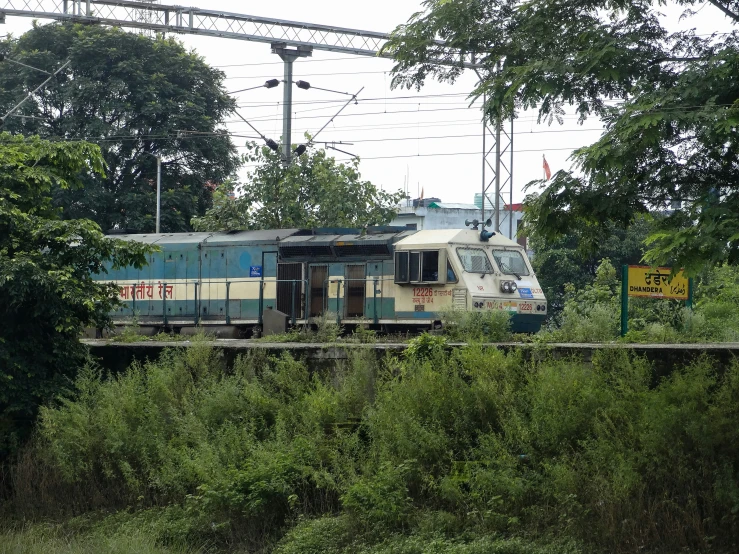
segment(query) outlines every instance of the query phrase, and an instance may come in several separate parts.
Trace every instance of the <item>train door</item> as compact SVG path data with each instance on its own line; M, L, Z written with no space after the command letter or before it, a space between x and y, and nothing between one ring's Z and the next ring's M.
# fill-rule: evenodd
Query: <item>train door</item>
M324 311L326 303L326 299L328 274L328 265L309 265L309 272L310 302L310 317L320 316Z
M366 287L366 268L365 264L351 264L346 266L346 288L345 286L346 295L345 302L347 318L356 318L364 316L364 311Z
M294 311L296 319L301 319L303 310L304 299L303 274L303 263L278 263L277 278L277 310L292 317Z

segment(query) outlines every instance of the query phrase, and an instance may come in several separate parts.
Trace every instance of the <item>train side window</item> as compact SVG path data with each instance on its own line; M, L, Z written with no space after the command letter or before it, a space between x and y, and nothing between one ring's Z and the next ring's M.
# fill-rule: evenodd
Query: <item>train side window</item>
M410 252L410 269L409 267L410 280L412 282L421 282L420 268L421 269L421 252Z
M453 276L454 274L451 268L444 274L444 270L448 265L445 251L429 250L406 252L400 251L395 253L395 283L445 283L449 277L449 270ZM456 282L456 276L454 276L454 282Z
M453 269L450 262L448 260L447 262L447 283L457 283L458 281L456 274Z
M422 263L421 265L422 269L421 282L434 282L439 281L438 271L439 271L439 251L425 251L421 253L422 257Z
M395 283L409 283L409 275L408 271L409 265L409 253L400 251L395 253Z

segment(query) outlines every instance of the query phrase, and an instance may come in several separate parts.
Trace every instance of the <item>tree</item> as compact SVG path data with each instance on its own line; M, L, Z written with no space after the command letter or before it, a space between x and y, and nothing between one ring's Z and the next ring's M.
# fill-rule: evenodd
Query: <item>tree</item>
M502 120L523 109L537 109L541 120L560 120L567 106L573 107L581 122L594 114L603 118L607 129L597 143L573 152L575 171L559 171L541 194L529 202L528 225L551 240L575 229L600 227L611 221L627 227L639 213L668 209L675 200L683 201L683 208L661 221L648 240L647 260L662 264L668 259L696 274L705 263L739 262L739 164L736 157L739 150L739 33L700 35L693 31L667 32L658 15L664 3L650 0L608 2L588 0L520 2L516 0L426 0L426 10L398 29L385 50L396 58L394 85L420 87L428 77L454 82L463 70L460 61L473 59L479 66L480 82L472 96L485 96L485 115L493 121ZM739 0L708 0L719 16L739 23ZM690 7L699 2L678 0L679 5Z
M95 282L92 275L104 273L106 266L144 265L147 248L141 244L108 239L94 222L87 220L62 221L52 202L52 189L79 189L90 173L103 174L103 160L99 147L83 142L53 142L3 133L0 137L0 299L0 417L0 459L14 448L29 431L39 405L63 391L86 360L86 349L78 340L84 327L105 327L109 322L108 314L117 304L118 291L115 285Z
M597 250L580 248L588 231L573 231L554 240L534 234L529 236L529 244L535 254L532 260L532 265L549 304L549 315L557 317L564 306L566 295L566 285L570 284L580 290L593 283L602 260L607 259L618 269L625 264L637 264L641 262L645 250L644 242L654 224L654 220L649 216L639 216L628 229L623 229L611 222L604 226L605 232L599 237Z
M27 135L37 134L52 140L88 140L100 144L106 166L106 176L86 174L83 189L54 189L54 202L68 219L89 218L106 230L116 227L150 232L155 230L156 194L156 156L162 157L162 230L172 232L189 230L191 217L204 213L211 203L212 189L235 172L238 166L238 158L230 138L219 126L236 105L223 89L224 73L208 66L200 56L188 51L176 39L150 38L116 29L74 24L38 25L18 39L11 38L0 44L0 51L14 60L51 72L70 60L69 67L24 105L15 117L8 118L5 129ZM42 73L8 62L0 65L0 108L4 113L48 77Z
M246 183L238 188L241 195L235 199L229 198L227 189L216 194L213 207L201 218L193 218L194 229L202 231L249 229L307 228L322 227L361 227L386 224L394 217L398 203L403 195L401 191L393 194L377 189L371 182L361 180L357 159L349 164L338 163L323 150L311 148L287 167L282 164L280 154L253 143L244 161L258 164Z

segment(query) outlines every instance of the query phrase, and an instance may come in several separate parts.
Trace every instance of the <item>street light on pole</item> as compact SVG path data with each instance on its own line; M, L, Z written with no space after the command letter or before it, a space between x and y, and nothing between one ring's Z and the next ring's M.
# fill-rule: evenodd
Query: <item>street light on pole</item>
M157 193L156 216L156 234L160 234L161 203L161 158L158 154L156 157L157 161Z
M161 208L161 157L159 154L155 154L148 152L142 152L142 154L149 155L156 158L157 162L157 168L156 211L155 230L156 234L160 234Z

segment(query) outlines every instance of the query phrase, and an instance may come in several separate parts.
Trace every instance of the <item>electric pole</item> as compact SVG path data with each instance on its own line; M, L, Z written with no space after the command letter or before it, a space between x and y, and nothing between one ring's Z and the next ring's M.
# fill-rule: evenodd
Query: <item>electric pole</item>
M313 47L309 46L298 46L294 49L287 48L286 43L274 43L271 45L272 53L277 54L284 62L283 116L282 157L283 163L286 167L290 165L292 157L291 127L292 119L292 95L293 73L293 62L299 58L312 56Z

